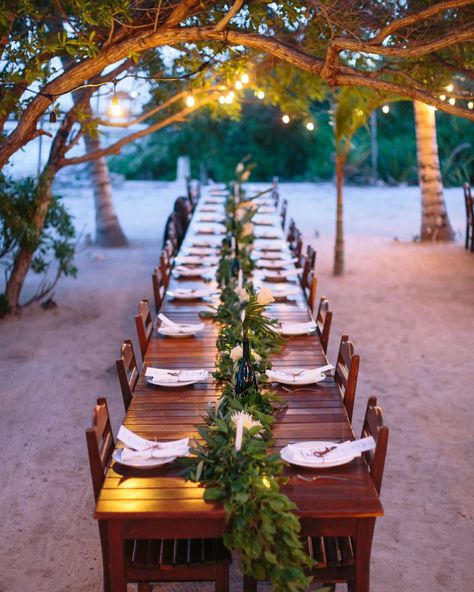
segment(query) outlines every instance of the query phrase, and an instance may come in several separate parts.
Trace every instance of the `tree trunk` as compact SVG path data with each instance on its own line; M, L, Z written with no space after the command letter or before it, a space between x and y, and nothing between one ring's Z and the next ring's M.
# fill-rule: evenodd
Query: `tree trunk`
M336 231L334 266L333 273L337 276L343 275L344 271L344 241L343 218L343 193L344 173L343 168L346 155L336 152L336 178L337 200Z
M52 199L52 185L56 172L53 168L47 166L44 170L39 180L37 191L37 208L32 222L35 228L35 233L31 248L22 247L14 263L13 268L7 281L5 293L6 299L12 313L17 314L20 307L19 303L22 288L28 272L37 246L44 228L45 221Z
M108 247L122 247L127 245L127 239L122 229L115 210L112 197L112 191L109 173L106 161L104 156L90 163L94 193L96 225L96 243L101 246ZM86 134L84 136L87 152L92 152L100 149L100 142L98 138L93 138Z
M415 121L417 144L418 170L419 183L422 195L422 207L421 240L454 240L454 234L449 220L443 195L443 190L438 153L435 113L434 109L425 103L418 101L414 101Z

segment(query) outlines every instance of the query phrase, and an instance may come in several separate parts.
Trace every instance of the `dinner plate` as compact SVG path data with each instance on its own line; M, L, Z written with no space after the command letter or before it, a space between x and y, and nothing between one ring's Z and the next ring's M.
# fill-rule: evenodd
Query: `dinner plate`
M321 374L319 378L314 379L310 378L304 376L299 378L295 375L294 380L289 379L285 379L284 377L279 378L273 377L269 377L270 382L275 382L286 385L293 386L301 386L319 383L327 378L326 374ZM293 368L292 371L298 371L298 368Z
M320 458L314 457L315 460L307 461L298 458L294 459L290 454L288 450L288 446L286 446L280 450L280 455L282 459L291 464L298 466L313 468L329 468L339 466L350 462L359 455L359 453L353 454L352 452L349 456L341 457L331 460L326 459L325 457ZM315 449L323 451L326 447L334 446L335 443L330 441L310 441L298 443L298 447L311 449Z
M169 291L168 294L169 297L179 300L192 300L196 299L207 298L218 294L217 291L206 292L199 290L187 292L173 291Z
M161 381L155 380L150 377L146 377L147 383L156 386L176 388L192 385L204 381L201 378L197 380L172 382Z
M190 329L186 330L177 331L175 327L166 324L162 324L157 328L157 332L162 335L170 337L178 338L182 338L192 336L204 329L204 324L198 324L194 326L182 324Z
M280 328L279 331L282 335L287 336L309 335L313 334L316 330L317 326L315 326L311 328L310 327L304 328L303 327L299 328L295 327L296 328Z
M112 455L113 460L118 463L123 465L135 468L150 468L160 466L174 461L177 457L175 456L163 458L137 459L122 460L122 449L115 449Z

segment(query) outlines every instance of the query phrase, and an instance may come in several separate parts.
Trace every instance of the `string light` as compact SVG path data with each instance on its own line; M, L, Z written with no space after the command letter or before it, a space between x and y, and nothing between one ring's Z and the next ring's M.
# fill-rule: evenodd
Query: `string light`
M259 100L263 100L265 96L265 95L264 91L260 90L261 91L258 91L256 95Z
M364 115L363 111L360 109L356 109L355 112L356 116L361 117Z
M238 79L235 83L235 87L237 90L241 90L243 87L243 85L241 81L239 80Z
M456 101L457 100L453 97L452 96L449 100L449 104L453 106L455 105Z
M383 105L382 110L384 114L388 114L390 110L390 109L389 105Z
M467 105L468 109L472 110L474 107L474 103L473 101L469 101Z
M439 97L441 101L445 101L446 99L446 95L440 95Z
M453 84L450 84L446 86L446 90L449 92L452 92L454 88Z
M310 121L306 123L306 127L308 131L313 131L315 128L314 123Z
M247 73L243 73L241 76L241 82L244 84L248 84L250 79L248 74Z
M123 113L123 111L118 95L114 92L109 108L109 116L117 118L122 117Z
M218 100L221 105L222 103L222 105L226 103L226 97L224 95L220 95L222 96L219 96Z
M282 120L284 124L288 124L290 121L290 117L286 114L285 113L282 117Z
M191 95L188 95L186 98L186 106L190 108L194 106L196 101L195 102L195 98Z
M230 91L226 97L225 96L225 100L226 104L231 104L233 101L235 95L233 91Z

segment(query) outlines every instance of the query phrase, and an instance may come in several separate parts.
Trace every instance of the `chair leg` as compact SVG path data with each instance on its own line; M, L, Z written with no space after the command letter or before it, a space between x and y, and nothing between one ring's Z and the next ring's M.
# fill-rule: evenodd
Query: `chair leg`
M243 582L243 592L257 592L257 580L256 580L252 577L244 575Z
M229 564L219 565L216 567L215 592L229 592Z

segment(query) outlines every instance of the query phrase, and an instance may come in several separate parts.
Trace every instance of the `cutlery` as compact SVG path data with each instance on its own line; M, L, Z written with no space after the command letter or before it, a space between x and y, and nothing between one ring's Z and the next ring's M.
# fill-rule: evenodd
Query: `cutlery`
M343 481L347 481L349 479L348 478L326 475L319 475L310 477L299 474L297 474L296 477L304 481L310 482L315 481L319 479L330 479Z

